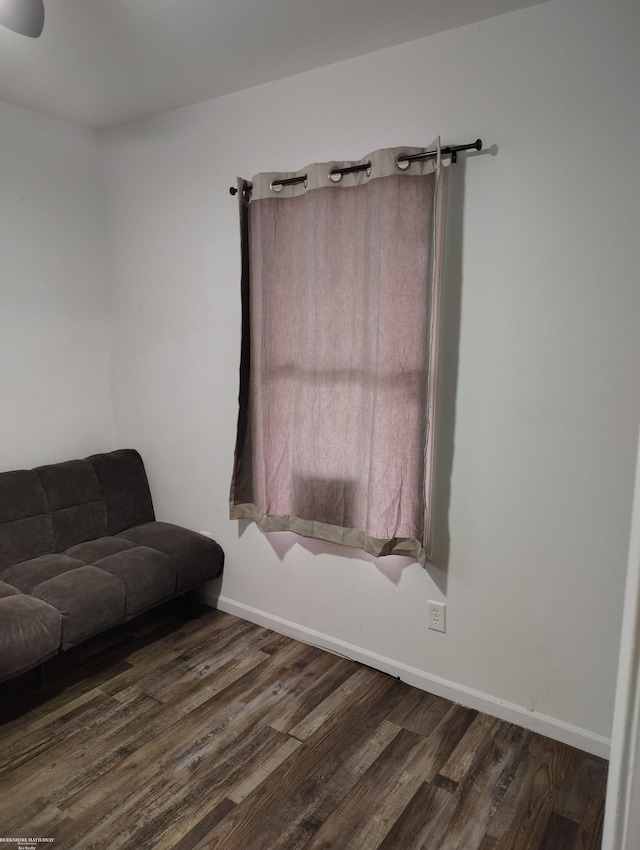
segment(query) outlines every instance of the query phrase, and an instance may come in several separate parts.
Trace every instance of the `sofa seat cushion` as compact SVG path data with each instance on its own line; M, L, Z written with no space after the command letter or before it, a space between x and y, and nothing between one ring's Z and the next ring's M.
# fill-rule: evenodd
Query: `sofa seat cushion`
M178 569L175 560L166 554L144 546L133 546L123 552L112 554L95 562L94 566L117 578L125 586L126 596L126 616L130 617L158 603L174 594L176 589Z
M125 617L125 587L119 579L103 570L90 565L82 565L74 569L64 572L37 585L31 592L32 596L42 600L57 609L62 616L62 648L67 649L87 638L123 621Z
M24 593L31 593L35 587L48 580L83 565L81 561L64 555L56 554L47 554L15 565L4 570L1 576L2 580Z
M61 615L55 608L38 599L19 593L12 593L0 598L0 622L3 626L0 630L0 681L17 675L37 665L57 653L61 639Z
M10 596L20 595L20 591L13 586L2 581L0 581L0 599Z
M224 559L221 547L212 539L193 531L168 523L155 521L127 529L116 536L156 550L172 557L178 565L177 592L190 589L200 583L217 577L221 573Z
M76 559L86 564L94 564L99 560L135 547L135 543L123 539L107 536L75 545L65 550L64 554L68 556Z

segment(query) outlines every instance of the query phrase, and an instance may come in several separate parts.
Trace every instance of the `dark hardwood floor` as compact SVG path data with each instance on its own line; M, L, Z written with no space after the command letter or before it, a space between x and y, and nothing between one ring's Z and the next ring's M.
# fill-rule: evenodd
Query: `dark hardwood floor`
M54 838L53 850L136 848L140 850L208 850L213 847L228 850L346 850L350 848L396 850L596 850L600 848L607 762L533 733L412 688L388 676L209 608L200 619L184 622L173 604L51 662L44 685L35 672L0 686L0 836Z

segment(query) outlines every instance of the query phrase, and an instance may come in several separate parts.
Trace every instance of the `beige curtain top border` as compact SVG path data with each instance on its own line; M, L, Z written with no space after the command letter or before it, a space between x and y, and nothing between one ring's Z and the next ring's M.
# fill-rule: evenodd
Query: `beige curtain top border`
M269 198L273 199L290 198L302 195L311 190L330 187L343 188L361 185L373 179L395 175L405 175L414 176L432 174L441 167L441 146L439 137L427 148L399 147L376 150L357 161L337 161L312 164L296 172L266 172L255 175L252 181L253 186L251 194L252 201ZM415 160L405 169L398 168L397 163L402 154L411 155L434 151L437 156L424 160ZM330 171L362 165L370 162L371 166L368 170L357 171L342 175L339 181L331 180ZM272 184L284 180L306 176L306 181L283 186L280 191L273 191Z

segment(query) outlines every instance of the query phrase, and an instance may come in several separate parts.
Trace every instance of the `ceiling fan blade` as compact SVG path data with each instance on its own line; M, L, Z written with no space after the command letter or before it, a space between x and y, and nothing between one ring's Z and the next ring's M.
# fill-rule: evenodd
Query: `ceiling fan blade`
M42 32L44 23L44 0L0 0L0 24L18 33L34 38L39 37Z

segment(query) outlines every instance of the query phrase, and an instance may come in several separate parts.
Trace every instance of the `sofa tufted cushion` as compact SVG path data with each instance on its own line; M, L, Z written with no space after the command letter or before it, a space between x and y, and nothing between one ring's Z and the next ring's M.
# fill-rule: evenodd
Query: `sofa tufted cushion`
M128 449L101 454L96 454L86 459L92 466L99 482L108 517L108 533L113 535L130 527L155 520L150 490L142 459L137 451Z
M35 470L41 482L46 498L52 522L55 551L59 552L74 544L106 535L108 531L107 514L99 482L92 464L85 460L76 460L40 467Z
M0 474L0 569L42 554L53 551L54 545L51 519L48 515L45 494L35 470L18 470Z
M38 585L47 580L83 565L81 561L54 553L37 557L5 569L1 574L1 579L24 593L30 593Z
M6 567L49 552L53 552L53 537L51 520L48 516L42 515L22 519L0 525L0 570Z
M121 581L106 572L91 565L84 565L62 573L39 584L31 591L31 595L46 602L58 610L62 616L62 648L67 649L87 638L122 621L125 616L125 588Z
M155 550L142 546L136 546L124 552L113 554L95 562L94 566L114 576L124 585L126 593L125 603L126 607L126 616L129 617L171 596L176 591L177 573L177 564L171 557Z
M20 591L13 586L2 581L0 581L0 599L10 596L20 595Z
M44 492L37 474L34 470L19 470L0 473L0 522L5 523L46 513L47 505Z
M184 591L219 575L222 570L224 556L221 548L214 540L182 527L162 522L150 522L122 532L117 536L151 548L170 556L176 561L178 569L177 592Z
M38 599L18 593L13 593L0 598L0 661L0 680L18 675L57 653L61 639L61 615L56 609Z
M56 511L84 504L102 501L102 494L98 480L92 465L87 460L74 460L38 467L34 470L38 476L45 494L49 510Z
M119 538L107 536L90 541L75 545L65 550L64 554L70 557L76 558L86 564L92 564L101 559L106 557L136 547L135 543Z

